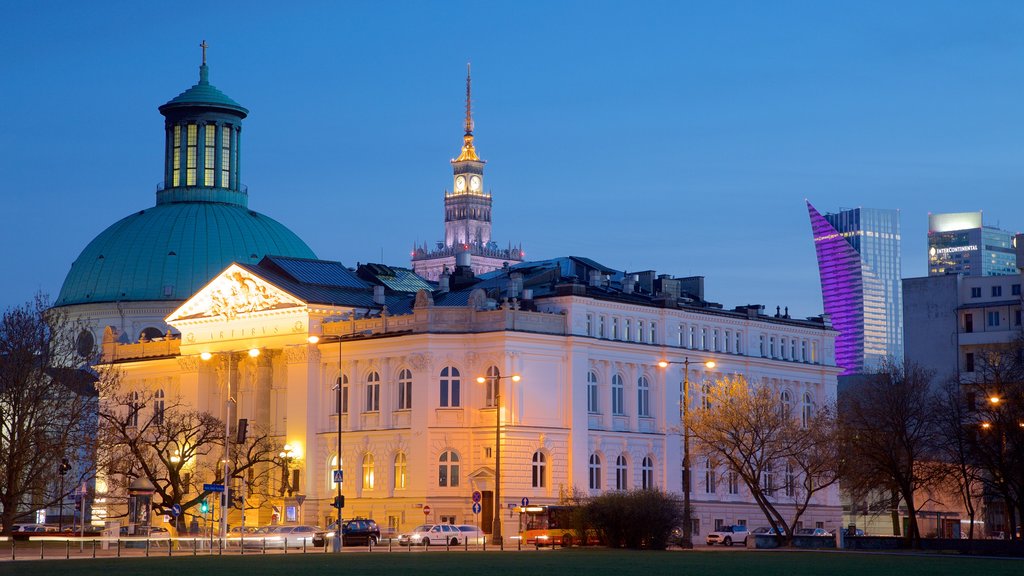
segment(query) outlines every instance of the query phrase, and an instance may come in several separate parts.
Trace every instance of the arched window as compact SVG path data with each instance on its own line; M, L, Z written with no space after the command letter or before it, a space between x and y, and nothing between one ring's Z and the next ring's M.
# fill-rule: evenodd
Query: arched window
M379 412L381 408L381 375L375 371L367 374L367 412Z
M400 371L398 378L398 410L408 410L412 408L412 372L406 368Z
M654 472L653 459L649 456L647 456L642 459L641 470L642 488L646 490L654 488Z
M440 385L439 389L440 393L440 407L460 407L460 374L457 368L449 366L443 368L440 373Z
M805 392L803 396L803 401L801 417L801 425L804 429L808 428L813 417L814 409L814 402L812 394L809 392Z
M601 490L601 457L597 454L591 454L589 461L589 488L593 490Z
M500 374L499 369L495 366L489 366L486 371L486 380L485 384L486 388L485 395L485 407L493 407L496 405L496 401L498 394L498 389Z
M792 462L787 462L786 469L785 492L786 496L792 498L795 494L795 484L796 480L795 475L795 469Z
M341 414L348 414L349 385L349 381L347 376L343 375L336 379L336 385L340 390ZM332 414L338 414L338 401L336 396L332 404ZM336 389L335 392L337 394Z
M363 458L362 465L362 485L363 489L372 490L375 482L375 472L374 459L371 453L366 453Z
M148 327L140 332L139 339L140 342L145 341L152 341L160 339L163 339L164 335L158 328L152 327Z
M791 394L789 390L783 390L780 395L781 405L784 416L789 417L792 413L792 398Z
M533 454L532 465L532 487L537 488L544 488L546 485L546 457L543 452L538 451Z
M616 460L615 466L616 484L616 490L628 490L627 473L628 471L626 455L619 455Z
M706 458L704 466L705 478L705 492L708 494L714 494L716 491L716 472L714 463L710 458Z
M138 413L141 409L142 406L140 402L140 394L137 390L130 393L130 399L128 405L129 412L128 417L128 422L129 426L136 427L138 426Z
M162 425L164 421L165 401L165 395L163 389L158 389L154 395L154 422L159 425Z
M622 376L619 374L615 374L612 379L612 411L614 415L624 415L624 385Z
M598 379L597 374L591 370L587 375L588 407L588 413L599 413Z
M648 378L645 376L638 377L637 386L637 406L638 416L645 417L650 416L650 387Z
M405 489L407 485L407 457L402 451L396 454L394 461L394 489L399 490Z
M439 458L439 464L438 468L439 474L438 478L440 487L459 487L459 457L457 453L453 451L444 451Z
M334 482L334 476L333 471L341 468L338 464L338 458L335 454L331 459L328 468L327 473L328 489L335 492L338 488L338 483Z

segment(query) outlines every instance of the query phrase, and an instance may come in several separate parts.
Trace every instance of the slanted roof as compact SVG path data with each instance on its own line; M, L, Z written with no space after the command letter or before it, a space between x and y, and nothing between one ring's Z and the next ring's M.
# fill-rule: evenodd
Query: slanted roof
M359 278L376 285L382 285L391 292L415 293L422 289L432 291L436 289L436 285L418 275L412 270L408 268L397 267L374 263L366 263L359 266L356 272Z
M334 261L289 257L267 256L259 264L260 269L270 269L298 283L319 286L335 288L369 289L371 285L358 277L341 263Z

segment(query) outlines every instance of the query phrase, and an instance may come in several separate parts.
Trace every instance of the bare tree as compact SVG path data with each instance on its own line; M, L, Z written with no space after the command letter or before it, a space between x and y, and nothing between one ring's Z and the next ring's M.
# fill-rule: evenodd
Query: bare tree
M939 470L931 464L936 461L934 448L937 438L937 430L933 396L930 387L931 373L916 365L885 361L876 372L853 384L839 398L842 452L847 461L847 469L854 471L846 476L848 488L855 497L880 489L891 489L907 506L908 528L905 537L914 545L920 538L915 501L915 493L934 484Z
M39 295L32 301L5 311L0 322L0 508L0 519L5 534L9 533L14 523L32 510L56 504L77 487L80 481L92 477L91 444L95 426L95 393L91 373L74 368L81 359L76 355L75 338L78 332L64 314L50 310L46 297ZM65 486L65 494L51 486L63 459L67 459L72 470L78 470L76 479Z
M973 428L976 424L967 403L967 398L958 382L951 380L945 385L936 398L935 412L937 417L938 434L941 440L936 446L939 463L945 470L940 476L947 492L958 494L969 518L968 539L974 540L975 520L978 512L977 505L983 495L980 490L986 476L972 453L972 447L976 432Z
M830 410L815 411L806 423L798 421L777 392L770 387L761 385L751 386L743 376L723 377L709 387L702 409L690 411L687 425L692 435L700 441L700 450L708 457L725 464L746 486L772 528L788 541L792 538L793 530L817 495L837 483L839 462L835 434L835 420ZM793 516L786 518L781 508L782 504L793 506Z

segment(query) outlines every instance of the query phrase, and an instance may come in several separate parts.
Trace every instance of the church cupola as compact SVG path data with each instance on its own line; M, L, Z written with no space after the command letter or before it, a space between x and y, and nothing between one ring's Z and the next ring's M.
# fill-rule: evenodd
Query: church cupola
M157 204L180 202L215 202L247 206L247 190L240 182L241 121L248 115L248 110L210 84L206 55L207 44L203 40L199 82L158 108L165 119L165 157L164 180L157 193Z

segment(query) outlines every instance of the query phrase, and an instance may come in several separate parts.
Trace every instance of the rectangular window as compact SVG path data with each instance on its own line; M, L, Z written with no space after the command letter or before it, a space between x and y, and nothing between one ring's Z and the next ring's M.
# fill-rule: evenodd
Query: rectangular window
M657 344L657 323L652 320L649 324L650 335L649 342L652 344Z
M586 314L586 334L589 336L593 336L593 314Z
M973 313L965 313L964 318L964 329L965 333L973 333Z
M612 412L616 415L624 415L624 386L621 376L616 375L613 379L612 384Z
M709 462L708 462L705 469L705 494L715 494L716 490L716 475L714 466Z
M599 316L599 321L598 338L605 338L605 322L606 324L605 316Z
M701 335L700 350L708 350L708 330L706 327L701 329Z
M795 360L797 359L796 352L796 340L791 338L790 343L790 354L789 359L791 360Z
M736 354L743 354L743 351L741 347L741 333L737 332L735 335L735 345L734 350Z
M612 328L611 337L613 340L619 338L619 325L617 317L612 317Z
M806 339L801 341L801 346L800 361L806 362L807 358L807 343Z
M214 186L215 154L215 147L216 127L213 125L206 125L204 128L205 139L204 160L204 186L209 187Z
M186 186L196 186L197 164L198 126L195 124L187 124L186 154Z
M684 325L680 325L678 329L678 347L685 347L685 331L686 329Z
M975 358L974 353L965 353L965 359L964 368L965 372L974 372L975 368L974 363Z
M1000 297L1002 294L1002 287L1000 286L992 286L991 289L991 293L992 297Z
M980 298L981 296L981 288L979 287L972 287L971 290L971 298Z
M1021 309L1018 309L1014 310L1014 325L1017 326L1021 326L1022 324L1022 313Z
M228 126L221 127L221 187L227 188L231 188L230 175L231 171L232 135L232 129Z
M1018 296L1022 295L1021 294L1021 284L1015 284L1011 285L1011 295Z
M765 337L763 334L759 336L759 353L761 357L766 357Z
M181 151L181 126L179 125L174 126L173 135L172 166L172 186L176 187L180 185Z
M735 495L739 494L739 480L738 475L734 472L728 472L728 491L730 495Z
M1000 326L1000 315L999 311L989 311L987 314L987 325L990 327L996 327Z
M637 341L641 342L645 342L645 334L644 332L645 328L645 324L643 320L638 320L638 324L637 331L635 336Z
M633 336L632 324L631 319L626 318L625 322L624 333L624 339L628 341L632 340Z
M724 345L724 352L728 353L731 352L730 347L732 339L731 336L731 331L727 330L724 333L724 337L723 341Z

